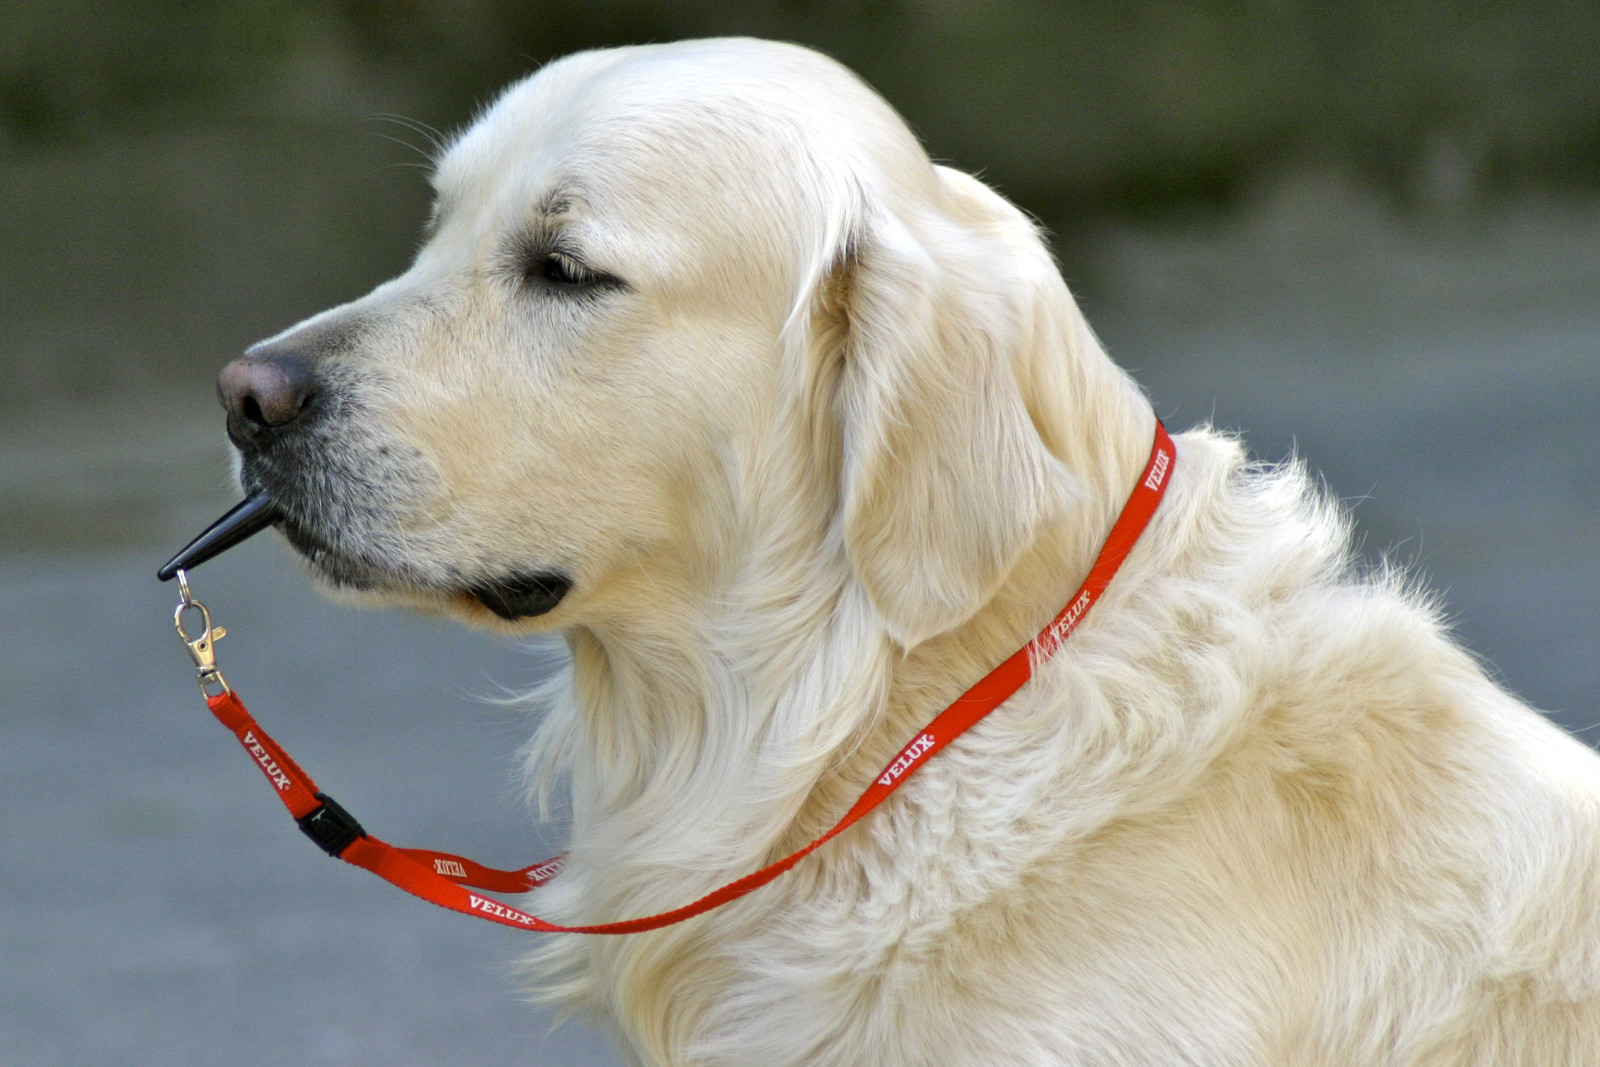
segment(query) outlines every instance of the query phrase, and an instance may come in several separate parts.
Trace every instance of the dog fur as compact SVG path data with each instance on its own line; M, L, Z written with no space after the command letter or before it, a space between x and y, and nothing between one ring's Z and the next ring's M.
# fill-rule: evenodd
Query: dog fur
M251 350L257 362L289 352L316 367L317 417L244 452L243 480L277 497L291 538L332 585L518 633L560 629L572 652L528 753L531 788L571 806L570 866L528 905L555 922L601 922L674 908L793 849L828 827L921 724L1049 621L1081 580L1147 457L1155 422L1148 400L1101 351L1029 219L974 179L932 163L892 109L839 65L793 45L724 40L579 53L512 87L442 155L431 235L404 276ZM531 989L548 1000L597 1015L640 1063L682 1065L1600 1065L1600 760L1501 689L1445 633L1435 606L1400 574L1355 565L1345 518L1297 465L1253 466L1238 441L1203 427L1177 435L1174 482L1151 526L1079 633L1013 699L927 765L872 816L772 885L707 916L641 936L544 938L526 962ZM572 588L547 614L502 621L471 590L523 572L566 576Z

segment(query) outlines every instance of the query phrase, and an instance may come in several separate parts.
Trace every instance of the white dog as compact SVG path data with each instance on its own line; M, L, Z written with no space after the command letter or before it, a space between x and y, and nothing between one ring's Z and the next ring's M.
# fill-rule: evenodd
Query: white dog
M288 537L331 584L517 632L560 628L573 665L530 750L533 779L571 792L570 866L528 906L557 922L600 922L668 910L788 852L829 826L926 720L1031 637L1072 596L1145 463L1156 422L1142 391L1101 352L1029 220L974 179L933 164L890 107L834 62L788 45L731 39L576 54L511 88L440 160L432 234L405 275L256 347L224 371L221 386L246 485L274 496ZM1181 434L1169 495L1099 606L1014 698L929 763L880 809L775 883L707 916L637 937L543 938L527 968L542 995L607 1018L634 1058L650 1064L1600 1065L1600 760L1493 684L1404 579L1354 568L1344 519L1299 469L1250 466L1237 442L1204 429Z

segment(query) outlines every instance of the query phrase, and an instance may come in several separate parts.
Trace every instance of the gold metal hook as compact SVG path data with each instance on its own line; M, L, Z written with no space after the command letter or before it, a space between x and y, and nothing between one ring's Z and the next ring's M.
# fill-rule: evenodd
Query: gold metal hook
M181 569L176 572L181 598L174 612L174 624L196 667L197 677L202 693L208 698L231 692L216 663L214 643L226 635L226 628L219 626L213 627L209 610L192 596L185 571ZM184 626L184 614L189 611L199 611L203 627L197 636L191 636Z

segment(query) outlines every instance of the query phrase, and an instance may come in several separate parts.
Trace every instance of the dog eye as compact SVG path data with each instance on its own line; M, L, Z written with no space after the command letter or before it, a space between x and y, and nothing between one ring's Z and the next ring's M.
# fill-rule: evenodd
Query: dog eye
M552 252L535 256L525 271L525 279L538 279L556 286L572 287L590 284L598 280L599 276L569 256L561 253Z
M508 278L530 291L588 297L596 296L613 289L626 290L628 285L620 278L591 266L567 244L547 237L525 236L511 241L500 260L500 268Z

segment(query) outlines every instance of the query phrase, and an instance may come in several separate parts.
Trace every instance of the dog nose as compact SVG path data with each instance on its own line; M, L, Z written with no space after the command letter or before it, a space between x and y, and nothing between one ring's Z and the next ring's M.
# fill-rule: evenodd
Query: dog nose
M228 414L228 431L236 443L255 442L272 433L282 431L303 420L310 410L317 391L317 379L307 359L291 354L253 355L247 354L225 365L218 378L219 397Z

